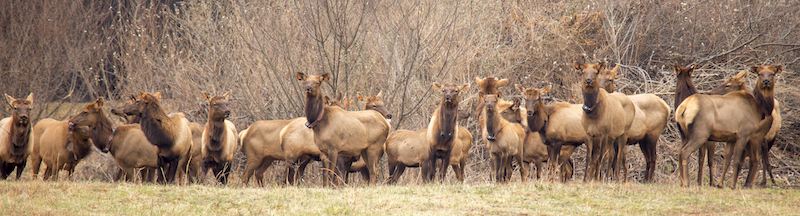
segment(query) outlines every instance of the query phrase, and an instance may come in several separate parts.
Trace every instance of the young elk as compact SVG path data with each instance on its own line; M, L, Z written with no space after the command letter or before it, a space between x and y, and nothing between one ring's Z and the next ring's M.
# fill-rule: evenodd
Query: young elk
M228 107L228 102L230 98L230 92L220 96L211 96L204 91L203 97L209 103L209 111L208 120L203 131L202 140L202 165L201 177L207 173L208 169L212 169L215 176L218 181L223 184L227 184L227 180L231 169L234 155L239 146L238 137L238 133L233 123L227 119L231 113Z
M708 141L727 142L723 177L720 181L720 186L724 181L724 176L732 160L734 173L733 173L730 188L735 188L740 168L740 159L745 148L749 146L748 152L753 160L757 161L764 139L774 120L772 114L774 106L774 76L781 72L782 66L755 66L750 68L751 72L758 74L758 80L756 88L750 93L743 91L730 92L724 95L705 95L695 94L683 101L676 111L676 117L683 140L683 146L680 151L679 164L681 175L681 184L686 186L686 158L689 152L693 151ZM745 186L749 188L756 171L758 163L751 163L750 171Z
M439 170L439 180L443 181L446 174L446 170L450 160L455 141L459 135L457 130L458 110L458 106L460 101L459 94L460 90L466 90L469 84L464 84L460 86L449 84L442 85L438 83L433 83L433 89L442 91L442 98L439 106L434 112L429 123L426 135L426 139L429 146L428 160L422 164L423 179L427 182L433 181L436 171L437 166ZM441 163L437 165L437 159L441 159Z
M4 181L16 167L16 178L18 181L26 165L28 157L31 153L33 145L33 139L31 139L32 127L29 114L33 104L33 93L31 93L24 99L16 99L6 94L7 104L13 109L11 117L3 118L0 122L0 149L0 176Z
M582 124L587 134L586 138L587 144L587 172L584 181L600 179L600 166L603 159L603 155L607 150L616 151L616 156L612 156L612 163L614 170L614 178L619 177L620 165L616 158L622 158L625 151L627 136L626 132L630 129L632 123L635 115L635 108L632 101L625 95L621 93L610 93L600 88L599 75L605 69L606 63L602 62L598 64L584 63L574 62L576 70L582 75L582 87L584 100Z
M643 182L652 182L657 158L657 144L660 136L666 127L670 114L670 108L666 102L654 94L638 94L627 96L633 103L635 110L635 116L631 126L626 133L628 145L633 145L638 143L646 161L646 169ZM616 88L614 80L619 69L619 64L611 70L603 70L599 77L599 85L609 92L614 92ZM627 181L628 172L626 163L625 152L621 152L622 158L619 158L623 172L623 181Z

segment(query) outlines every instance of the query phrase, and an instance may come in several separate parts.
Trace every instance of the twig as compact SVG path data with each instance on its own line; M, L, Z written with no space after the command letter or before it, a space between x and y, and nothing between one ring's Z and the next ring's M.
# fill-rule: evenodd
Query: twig
M695 64L700 64L720 56L725 55L726 55L739 49L754 41L759 38L764 34L762 33L763 34L758 34L758 35L745 42L734 48L727 51L710 56L702 59L696 62Z

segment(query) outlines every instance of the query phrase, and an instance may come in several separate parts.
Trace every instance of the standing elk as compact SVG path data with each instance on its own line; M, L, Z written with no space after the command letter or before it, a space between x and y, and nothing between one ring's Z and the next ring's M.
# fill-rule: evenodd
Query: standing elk
M208 116L208 120L204 128L202 138L202 166L200 176L205 176L210 168L213 172L215 177L221 184L227 184L228 177L232 168L233 157L239 147L238 134L234 125L231 121L227 120L231 113L228 107L228 102L230 98L230 92L220 96L211 96L204 91L203 96L209 105Z
M674 102L674 107L676 110L683 101L690 96L699 93L699 92L693 83L691 76L696 65L691 65L685 68L682 67L675 61L675 68L677 79ZM708 156L709 178L709 185L714 185L714 162L715 142L705 142L707 143L699 148L698 163L698 177L697 181L698 185L702 184L703 164L707 154Z
M423 129L418 131L398 130L394 132L387 138L386 145L386 152L388 157L389 177L388 183L396 183L407 167L419 167L424 162L429 160L430 150L427 141L427 129ZM458 136L454 143L450 159L448 163L453 169L458 180L464 182L464 169L473 138L471 134L465 127L458 126Z
M476 85L480 87L479 97L483 102L483 112L484 117L479 118L480 124L482 128L482 136L485 143L490 154L493 171L497 182L506 182L510 180L512 175L513 169L511 165L512 159L515 159L520 166L523 166L523 160L525 133L523 126L521 124L510 122L500 115L499 105L505 101L500 100L501 93L496 89L507 84L507 79L500 80L496 83L491 83L496 79L490 78L480 79L476 77ZM522 181L526 181L528 170L521 168L520 171Z
M160 92L153 94L142 92L140 91L141 97L133 103L130 109L123 110L127 114L134 115L141 118L141 127L148 141L158 147L159 169L167 172L159 177L165 177L166 182L174 182L179 166L187 164L191 149L193 145L193 139L191 129L188 122L183 113L175 113L167 115L161 106L160 102L161 96Z
M6 94L7 104L13 109L11 117L7 117L0 120L0 147L0 176L4 181L12 172L16 167L16 179L19 180L27 162L28 157L31 153L33 145L33 139L31 139L32 130L29 113L33 105L33 93L31 93L24 99L16 99Z
M249 184L249 180L255 173L255 180L258 185L264 187L264 173L272 164L276 160L285 160L284 153L281 147L280 137L282 129L288 125L292 120L264 120L257 121L250 125L247 129L242 131L240 138L243 152L246 158L245 170L241 180L245 185ZM302 118L297 118L293 120L301 121ZM310 132L307 128L302 128ZM313 143L313 139L308 141Z
M601 164L604 160L604 154L608 151L616 151L615 156L612 156L613 178L618 178L620 170L620 161L616 160L623 157L627 141L627 131L629 131L635 116L635 107L632 101L625 95L621 93L609 93L605 90L600 88L599 76L606 66L606 62L602 62L598 64L574 62L575 68L582 77L582 88L584 100L583 111L582 124L586 132L587 156L587 172L584 181L600 179L600 168Z
M525 104L526 110L526 119L530 131L538 134L547 147L548 162L551 172L556 172L558 164L562 164L560 179L564 181L571 179L573 167L570 157L576 147L582 145L586 139L586 133L582 125L582 116L583 114L582 105L578 104L571 104L564 102L555 102L545 105L542 96L543 92L549 91L549 87L544 89L527 88L517 85L516 88L522 93L526 100ZM557 175L551 175L554 179ZM525 150L527 152L528 144Z
M382 152L383 145L390 129L389 124L381 114L372 110L353 112L349 112L339 107L325 105L320 87L322 83L328 80L329 72L320 76L308 75L298 71L297 78L303 83L306 95L306 102L304 111L307 120L306 127L313 129L315 142L322 153L321 158L326 169L334 172L325 176L325 183L336 180L334 175L343 176L341 171L336 166L340 155L347 157L363 157L370 175L369 184L374 184L377 169L378 153L379 148ZM332 185L340 185L337 179Z
M635 116L629 129L626 133L628 145L633 145L638 143L646 161L646 168L643 182L652 182L655 170L657 155L657 144L660 136L666 127L670 114L670 108L666 102L654 94L639 94L627 96L633 103L635 110ZM614 92L616 88L615 81L619 68L619 64L611 70L604 70L599 77L599 85L608 92ZM617 159L621 165L623 172L623 181L627 181L628 172L626 160L625 156L626 152L622 152L622 158Z
M33 150L31 156L33 178L36 179L42 162L47 166L45 172L44 179L46 180L55 175L57 179L59 170L67 170L71 176L78 162L90 153L91 146L85 146L82 144L93 143L98 150L104 148L104 144L109 141L109 137L114 127L113 122L108 118L103 110L104 98L99 98L94 102L89 104L77 115L66 121L57 121L49 118L41 120L34 125ZM84 142L82 130L82 126L87 126L91 130L90 134L91 142Z
M749 142L749 155L753 161L758 161L759 153L765 137L773 122L772 114L774 105L774 76L782 72L782 66L756 66L749 68L752 73L759 74L756 88L750 93L743 91L730 92L724 95L704 95L696 94L686 98L676 110L676 117L682 137L682 146L679 156L679 169L681 173L681 185L686 186L686 159L689 153L695 150L708 141L727 142L725 153L725 163L723 169L723 177L719 180L721 186L724 181L724 176L733 160L733 172L730 187L735 188L740 168L741 168L740 159ZM757 163L753 162L744 187L749 187L757 171Z
M453 84L446 84L443 86L438 83L433 83L433 88L442 92L442 98L439 106L434 112L427 128L426 136L429 152L427 161L423 162L422 167L423 179L427 182L433 181L438 167L439 173L439 180L443 181L446 174L446 170L450 160L455 141L458 136L458 106L460 101L459 94L459 90L467 90L468 84L457 86ZM437 159L441 159L441 163L437 165Z

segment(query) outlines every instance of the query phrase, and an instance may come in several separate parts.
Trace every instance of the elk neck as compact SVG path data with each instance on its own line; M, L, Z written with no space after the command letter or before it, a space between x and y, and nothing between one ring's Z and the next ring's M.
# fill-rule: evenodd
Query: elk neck
M16 113L12 116L12 121L8 121L11 125L8 130L10 142L12 143L13 149L11 152L13 155L20 155L24 154L24 153L27 148L30 138L31 128L30 120L28 123L21 123L18 121L14 121L14 119L19 119Z
M175 136L173 131L170 130L174 123L168 117L161 108L160 106L153 106L147 108L141 115L141 121L140 123L142 131L145 135L148 141L160 148L169 148L173 145L173 141Z
M207 125L208 135L208 140L209 144L208 145L209 149L213 151L217 151L221 150L223 141L223 134L225 130L225 124L224 120L209 118Z
M306 102L304 111L307 119L307 127L312 128L323 118L324 114L324 102L322 94L313 95L309 93L306 93Z
M443 99L438 110L438 130L436 134L438 134L437 139L438 143L444 143L449 142L453 140L456 132L458 115L458 109L457 111L458 103L457 98L454 98L449 102Z
M110 142L110 137L112 132L114 128L114 124L107 116L102 108L98 114L98 121L95 126L92 132L90 137L94 143L95 147L101 149L104 147L103 144Z
M607 95L606 91L595 86L594 88L590 89L584 88L583 92L584 100L584 104L583 109L586 115L596 117L598 112L599 114L599 109L603 108L601 104Z
M526 120L527 118L529 130L533 132L541 132L539 133L545 132L546 125L548 120L549 114L545 108L546 108L543 103L540 98L540 100L536 101L534 106L534 110L532 115L527 115Z
M774 87L763 87L761 83L757 82L760 83L753 89L752 94L753 99L755 100L758 107L762 114L762 119L766 117L771 115L774 108Z
M674 105L674 108L677 108L682 102L684 100L690 96L699 92L693 83L689 75L681 74L678 78L676 85Z

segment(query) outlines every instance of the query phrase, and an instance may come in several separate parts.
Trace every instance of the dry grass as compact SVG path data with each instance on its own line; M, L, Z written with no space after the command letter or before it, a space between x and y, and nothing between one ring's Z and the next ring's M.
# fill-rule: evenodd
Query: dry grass
M6 209L3 213L12 215L69 214L158 215L163 214L206 215L238 215L242 214L297 215L319 214L352 215L356 214L385 215L431 214L436 215L507 215L516 214L555 215L682 214L790 215L796 213L796 203L800 202L800 190L732 190L701 187L679 187L672 185L610 184L576 184L536 183L503 185L485 184L359 187L338 189L297 187L255 188L190 186L185 187L129 184L114 184L94 182L33 182L0 182L0 193L4 195L0 203Z

